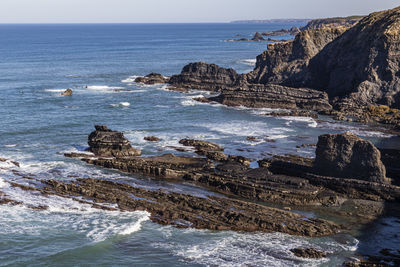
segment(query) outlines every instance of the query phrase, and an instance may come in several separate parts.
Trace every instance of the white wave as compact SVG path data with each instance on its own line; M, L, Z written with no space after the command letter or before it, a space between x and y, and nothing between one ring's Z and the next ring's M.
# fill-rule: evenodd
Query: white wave
M326 128L330 129L341 130L344 132L348 131L353 133L358 136L365 137L366 137L389 138L394 136L394 135L387 133L382 132L368 129L364 126L359 127L350 125L346 125L341 123L328 122L318 123L318 128Z
M136 78L140 77L141 76L133 75L131 76L130 76L127 78L120 81L123 83L132 83L134 82Z
M105 85L93 85L85 87L85 89L97 91L108 91L124 89L124 87L109 86Z
M65 91L67 89L44 89L43 91L47 92L56 93L61 93Z
M130 103L128 102L121 102L117 104L111 104L111 106L116 107L129 107L130 105Z
M294 130L289 128L279 127L272 128L269 124L265 122L253 121L247 121L237 120L229 122L221 123L215 123L201 124L198 126L202 126L210 130L229 136L245 136L243 137L252 136L259 137L268 136L272 138L279 138L279 137L283 138L287 137L287 133L293 132Z
M144 212L142 217L139 218L136 222L131 225L127 226L125 229L119 232L120 235L129 235L135 232L140 231L143 222L150 220L149 219L150 213L146 212Z
M318 266L322 264L327 264L330 260L329 258L317 259L305 259L296 257L289 249L300 247L310 247L332 253L346 251L350 251L336 242L321 242L317 245L314 239L310 239L278 233L252 233L223 232L213 233L209 231L204 231L189 229L187 230L182 230L175 236L173 231L164 236L165 241L152 244L155 248L161 248L169 250L174 255L182 258L182 260L206 266ZM192 240L191 236L196 236L196 242L185 241Z
M282 117L278 117L276 118L285 120L289 121L285 124L289 126L290 126L292 122L303 122L307 123L308 127L316 128L318 125L318 124L313 118L309 117L305 117L289 116L284 116Z
M4 187L6 184L7 183L3 180L5 179L0 178L0 188Z
M181 103L183 106L194 106L200 103L200 102L197 101L192 99L187 99L189 100L182 100Z
M7 148L15 147L18 145L16 144L8 144L4 145L4 147L9 147Z
M256 66L255 65L257 61L256 59L242 59L244 60L240 60L236 63L252 66Z

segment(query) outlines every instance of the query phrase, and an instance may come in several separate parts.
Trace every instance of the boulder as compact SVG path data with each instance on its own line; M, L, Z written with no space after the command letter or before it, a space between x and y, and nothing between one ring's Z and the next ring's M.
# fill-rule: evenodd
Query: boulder
M370 142L362 139L352 133L348 132L343 134L328 134L319 136L319 139L317 145L314 167L317 173L328 176L357 179L380 183L386 183L386 170L381 160L381 154L377 148Z
M148 136L144 137L144 140L147 141L152 142L156 142L160 141L160 138L159 138L155 136Z
M141 151L133 148L128 140L124 137L123 133L117 131L113 131L107 128L107 126L101 125L96 125L95 128L96 130L91 133L88 138L89 150L98 156L126 157L133 156L141 156Z
M196 148L197 152L219 151L223 151L224 149L224 148L214 143L206 141L190 139L183 139L179 141L179 143L185 146L191 146Z
M296 255L294 256L305 258L311 258L316 259L323 258L327 256L327 253L322 251L317 250L313 248L296 248L289 250Z
M66 89L62 94L61 92L61 96L72 96L73 94L73 93L72 89L68 89L70 88Z

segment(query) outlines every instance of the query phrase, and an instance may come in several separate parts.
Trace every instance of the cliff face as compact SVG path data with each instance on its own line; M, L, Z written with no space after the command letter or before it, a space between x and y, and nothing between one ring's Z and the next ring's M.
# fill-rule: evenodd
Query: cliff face
M316 19L312 20L305 26L301 28L302 31L307 30L313 30L321 28L325 28L344 27L351 27L361 20L364 16L352 16L348 17L340 17L330 18Z
M400 7L391 10L374 13L366 17L347 31L345 27L333 28L322 28L314 30L306 30L298 34L294 41L274 44L269 46L267 51L257 57L257 64L255 70L248 75L248 81L252 83L274 83L294 87L307 87L327 92L335 107L342 110L354 107L356 108L371 104L383 104L392 107L400 108Z
M314 30L307 30L298 34L293 41L269 44L267 51L257 57L257 63L254 71L248 74L248 80L252 83L270 83L283 84L289 86L302 86L308 71L307 69L310 59L323 49L325 45L332 41L345 32L346 28L342 27L337 28L326 28Z
M322 49L310 62L309 68L310 76L308 81L308 85L314 88L326 91L333 100L337 102L353 103L357 105L364 105L374 103L385 104L392 107L400 107L400 7L386 11L374 13L366 17L353 27Z

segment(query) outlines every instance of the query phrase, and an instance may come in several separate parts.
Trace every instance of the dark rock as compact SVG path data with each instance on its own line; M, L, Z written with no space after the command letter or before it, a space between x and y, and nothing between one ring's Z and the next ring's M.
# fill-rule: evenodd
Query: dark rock
M386 168L387 174L388 177L391 178L391 182L392 184L400 186L400 150L394 149L382 149L378 148L381 154L381 159Z
M326 46L310 61L309 68L310 75L307 84L313 88L325 90L341 109L349 109L353 106L359 107L371 104L383 104L393 108L400 107L400 38L400 7L391 10L373 13L363 19L339 37Z
M254 41L265 41L265 40L262 35L258 32L257 31L251 40Z
M61 96L72 96L73 94L73 93L72 89L66 89L62 94L61 92Z
M318 114L314 112L310 111L302 110L292 110L294 111L286 112L272 112L264 114L264 115L268 116L281 117L310 117L316 119L318 118Z
M148 85L159 84L167 83L169 79L160 74L156 73L151 73L143 77L139 77L135 79L135 82L138 83L143 83Z
M194 89L212 91L220 91L225 88L230 88L236 84L239 77L235 70L223 68L218 66L214 64L209 64L202 62L198 62L196 63L191 63L185 66L182 71L181 74L172 76L169 81L169 84L179 90L185 90Z
M275 43L268 45L268 50L258 56L255 69L247 75L249 83L273 83L297 87L301 87L305 85L304 82L308 75L308 69L309 61L329 43L342 34L347 29L342 27L342 28L310 30L304 31L298 34L293 41Z
M257 137L253 136L248 136L247 135L246 140L256 142L259 140Z
M314 166L317 172L323 175L330 176L348 178L354 178L373 182L384 183L386 182L386 171L381 159L381 155L378 149L370 142L362 139L351 133L348 132L343 134L332 135L328 134L319 136L316 152L316 157Z
M161 140L161 139L155 136L146 136L148 137L144 137L144 140L151 142L157 142Z
M244 106L254 108L274 108L299 109L304 109L316 111L322 111L329 110L332 108L328 101L328 97L326 93L310 89L302 88L291 88L273 84L269 84L265 85L249 85L248 87L242 86L234 90L225 90L219 95L208 99L229 106Z
M327 256L327 253L322 251L317 250L313 248L296 248L289 250L296 255L294 256L305 258L311 258L315 259L324 258Z
M123 133L111 130L106 127L108 126L100 125L96 125L95 128L97 130L91 133L88 138L88 142L90 149L95 155L104 156L120 157L139 156L141 155L141 151L133 148L128 140L124 137Z
M211 142L198 140L190 139L183 139L179 141L179 143L185 146L190 146L195 147L197 151L201 152L210 151L224 151L224 148L216 144Z

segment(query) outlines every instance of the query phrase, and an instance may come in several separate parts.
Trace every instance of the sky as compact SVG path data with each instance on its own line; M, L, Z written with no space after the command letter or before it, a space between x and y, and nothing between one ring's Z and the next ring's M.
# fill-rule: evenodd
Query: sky
M400 5L400 0L0 0L0 23L175 23L184 22L188 23L201 22L227 22L235 20L294 18L317 18L356 15L365 15L375 11L393 8Z

